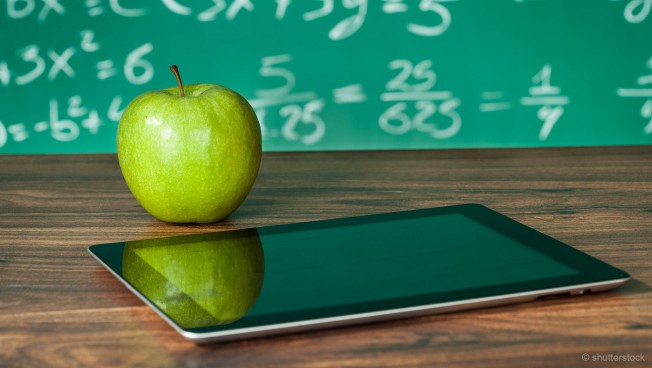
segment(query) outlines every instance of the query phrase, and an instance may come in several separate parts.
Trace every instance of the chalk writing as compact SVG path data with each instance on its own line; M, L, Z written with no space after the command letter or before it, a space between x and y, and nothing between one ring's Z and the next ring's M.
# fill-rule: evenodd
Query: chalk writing
M325 100L319 97L315 91L295 92L296 78L294 74L288 67L293 57L289 54L264 57L261 61L261 67L258 72L262 77L273 78L280 81L279 87L257 90L256 94L258 98L250 101L256 112L261 126L261 131L264 139L276 138L280 135L289 142L297 141L305 145L311 145L320 141L324 136L326 129L326 125L319 115L325 105ZM270 129L267 124L268 112L270 108L278 109L278 115L284 120L280 128Z
M186 69L187 83L219 83L237 90L251 102L260 122L266 149L327 149L506 146L552 146L562 144L642 144L652 138L652 61L644 41L652 29L652 0L575 0L508 0L500 2L443 0L270 0L137 1L129 0L0 0L0 153L28 152L44 147L54 152L94 151L96 143L103 146L95 151L112 151L117 124L128 102L139 94L173 85L166 68L174 62ZM632 75L630 83L618 83L618 76L645 67ZM593 131L582 128L591 122Z
M640 109L640 115L643 119L648 120L642 131L647 135L652 134L652 58L651 56L645 65L649 70L650 68L649 74L640 75L636 80L636 87L632 88L619 88L616 92L618 96L628 98L642 98L644 101Z
M551 81L552 69L551 65L547 64L531 79L535 86L529 87L529 96L521 98L520 103L525 106L540 106L537 116L543 123L538 136L540 140L545 141L549 136L553 128L560 118L564 113L564 106L569 104L570 100L567 96L562 96L560 87L551 85Z
M388 65L389 70L400 70L397 74L385 84L386 91L379 96L381 101L395 103L381 114L378 121L382 130L392 135L402 135L413 130L427 134L436 139L445 139L450 138L457 134L461 128L462 120L456 110L461 104L460 99L454 97L452 91L435 91L431 89L436 85L437 77L431 60L423 60L415 64L409 60L403 59L397 59L391 61ZM444 123L430 120L437 113L445 117L450 121ZM407 111L410 103L412 103L416 112L411 116ZM439 104L434 103L441 100Z

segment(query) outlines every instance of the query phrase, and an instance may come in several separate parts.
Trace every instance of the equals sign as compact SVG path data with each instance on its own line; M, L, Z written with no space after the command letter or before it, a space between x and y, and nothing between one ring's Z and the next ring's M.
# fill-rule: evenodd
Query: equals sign
M333 97L334 102L342 104L349 103L359 103L367 101L367 97L363 90L362 84L353 84L343 87L337 88L332 91Z
M101 5L101 0L86 0L85 3L86 7L89 8L88 12L89 16L93 17L98 16L104 13L104 9Z
M491 112L503 110L507 110L511 108L511 103L502 101L497 101L503 99L504 95L501 91L491 91L489 92L482 92L482 100L489 102L484 102L479 105L480 111L485 112Z

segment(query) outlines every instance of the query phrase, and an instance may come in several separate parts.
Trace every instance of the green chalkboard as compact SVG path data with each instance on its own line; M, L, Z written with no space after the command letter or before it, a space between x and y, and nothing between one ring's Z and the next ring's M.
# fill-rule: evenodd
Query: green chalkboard
M115 152L115 133L122 109L139 93L176 85L168 65L178 64L185 83L217 83L233 88L250 100L261 120L265 150L318 150L651 144L652 132L652 0L440 0L172 0L150 1L116 0L0 0L0 153L42 153Z

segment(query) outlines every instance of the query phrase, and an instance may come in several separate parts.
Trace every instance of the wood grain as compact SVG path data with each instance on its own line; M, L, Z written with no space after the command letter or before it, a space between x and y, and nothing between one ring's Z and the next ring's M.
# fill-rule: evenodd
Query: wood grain
M636 147L350 152L266 153L257 183L244 205L226 221L209 225L171 225L153 219L136 202L123 181L115 155L0 156L0 366L33 367L123 366L384 367L462 366L567 367L648 366L652 360L652 147ZM202 346L184 340L85 252L90 244L350 216L464 203L482 203L632 273L634 280L617 291L601 294L292 335ZM644 354L647 362L582 362L583 354Z

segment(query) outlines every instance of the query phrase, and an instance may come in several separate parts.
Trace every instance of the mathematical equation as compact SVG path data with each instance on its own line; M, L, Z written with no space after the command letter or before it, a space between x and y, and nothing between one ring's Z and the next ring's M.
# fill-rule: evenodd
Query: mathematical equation
M274 78L278 86L273 88L256 90L255 97L250 102L260 120L262 135L265 140L281 138L289 142L298 142L307 146L317 143L326 135L328 125L321 114L331 104L361 104L370 100L362 84L357 83L334 88L328 98L315 91L296 91L297 79L291 68L294 58L289 54L262 57L258 73L261 78ZM378 128L389 135L403 135L409 132L424 134L435 139L449 139L459 133L464 120L458 109L463 102L451 90L436 90L438 76L430 59L415 62L407 59L393 59L387 65L388 70L395 73L385 84L385 90L377 95L377 100L388 107L378 113ZM102 115L99 110L85 106L80 95L69 97L63 104L56 99L51 99L48 104L49 118L29 126L23 123L6 124L0 121L0 149L9 140L20 143L34 134L50 133L52 139L62 142L70 142L78 138L82 129L86 129L89 134L96 135L105 122L118 123L125 105L121 96L113 97ZM561 87L552 83L552 66L546 63L531 79L528 93L518 99L518 106L538 108L534 115L541 125L538 135L539 140L546 141L570 103L570 98L562 93ZM620 88L615 92L618 97L644 99L640 112L641 117L647 121L642 131L649 136L652 132L652 56L645 65L651 72L637 78L635 87ZM507 100L503 91L490 90L479 93L477 108L482 113L496 113L512 109L515 102Z
M345 39L358 32L364 24L369 13L370 0L319 0L320 4L313 9L302 9L300 16L303 21L309 22L336 17L335 12L338 7L348 13L344 19L336 19L327 36L334 41ZM446 3L454 2L458 0L420 0L416 1L398 0L384 0L370 3L379 7L382 13L390 15L408 13L410 7L415 7L418 12L432 15L432 21L426 24L407 21L406 26L407 31L415 35L428 37L441 36L452 24L452 15ZM212 22L221 17L227 21L234 21L241 12L254 12L256 8L254 0L212 0L209 5L202 8L182 4L175 0L161 0L160 4L173 14L186 17L193 17L200 22ZM50 16L62 16L66 14L66 7L58 0L6 0L6 15L12 19L34 19L42 25ZM98 17L109 13L122 17L130 18L147 16L151 10L142 4L138 7L132 5L127 6L128 1L114 0L85 0L83 4L89 17ZM628 0L623 12L625 20L634 24L643 22L652 11L652 0ZM289 8L299 6L297 2L290 0L277 0L273 17L280 21L285 19ZM519 4L528 0L512 0ZM622 0L608 0L617 2Z
M381 2L370 2L366 0L320 0L320 4L307 4L307 2L294 2L290 0L276 0L275 10L272 16L279 21L286 19L289 8L303 6L298 15L304 22L313 22L321 19L332 20L334 24L328 33L330 39L336 41L345 39L358 32L365 23L371 5L380 5L380 10L385 14L396 14L407 13L410 7L416 8L418 12L432 14L432 21L428 24L406 21L406 30L413 34L428 37L442 35L451 25L451 13L445 3L458 0L422 0L418 2L403 0L385 0ZM212 0L209 5L202 8L196 5L188 6L174 0L161 0L160 4L176 16L193 17L200 22L212 22L221 18L227 21L234 21L242 13L251 13L255 11L257 2L250 0ZM44 24L50 17L66 15L66 7L58 0L6 0L6 8L7 16L12 19L35 19L38 24ZM140 4L141 6L127 5L128 1L114 0L85 0L83 4L89 17L99 17L109 13L125 18L146 17L152 9ZM336 12L350 13L339 20Z
M454 137L462 127L462 117L457 110L462 102L452 91L434 89L437 79L432 60L423 60L415 63L406 59L396 59L388 62L388 70L399 72L385 84L385 91L379 94L378 100L391 105L378 116L378 126L385 132L392 135L402 135L412 131L423 133L435 139L446 139ZM292 71L283 65L292 62L292 55L287 54L263 58L259 72L261 76L282 78L285 82L277 88L256 91L257 99L251 100L252 105L257 113L265 139L281 137L288 141L299 141L306 145L317 143L324 137L327 125L319 115L327 104L327 99L318 95L315 91L295 92L296 78ZM543 123L538 136L541 141L545 141L564 112L564 106L570 103L569 97L561 95L561 88L551 84L551 65L545 65L532 79L533 86L529 88L529 94L520 99L520 105L539 107L536 117ZM357 83L333 89L331 103L338 104L365 103L368 99L362 84ZM512 103L498 100L504 97L501 91L488 91L481 93L482 102L477 106L481 112L493 112L511 109ZM270 128L266 122L271 107L277 108L278 117L284 119L281 127ZM299 126L303 127L301 134L298 130Z
M70 60L77 54L81 53L90 54L95 53L101 49L101 45L96 39L94 31L90 30L82 30L79 34L79 40L60 52L51 48L45 50L37 44L29 44L18 49L15 54L16 58L10 61L0 59L0 86L7 87L12 84L19 86L27 85L44 77L49 83L61 78L75 79L76 71ZM144 57L153 51L153 44L148 42L135 48L125 56L120 68L127 81L134 85L141 85L149 82L154 75L154 69L151 63ZM100 80L105 80L119 74L114 60L110 59L98 60L94 63L97 72L96 76Z
M116 96L112 99L106 110L105 114L100 115L100 111L85 106L82 97L77 94L68 99L62 109L57 99L50 99L48 106L49 114L47 119L29 125L21 122L7 123L0 122L0 149L10 140L17 143L25 141L33 135L49 133L52 139L61 142L72 142L80 137L81 129L85 129L92 135L97 135L105 120L118 123L124 109L122 97Z
M640 115L646 122L643 129L644 133L648 135L652 134L652 58L651 56L645 65L649 70L650 68L649 74L640 75L636 80L636 87L618 88L616 92L618 96L626 98L635 98L644 100L640 109Z
M314 86L301 82L303 73L312 72L310 64L301 53L264 51L246 57L259 61L257 68L238 71L244 75L255 75L257 79L249 82L248 97L259 119L264 140L308 147L323 142L328 135L338 129L333 117L341 105L362 106L351 111L363 111L381 137L408 136L436 140L447 140L458 136L479 113L490 121L510 121L509 111L526 112L531 119L521 123L533 125L536 134L528 135L542 143L555 136L556 127L570 124L567 113L581 114L586 107L577 106L578 100L564 92L573 91L557 73L568 66L559 61L529 60L530 72L520 75L509 88L481 88L469 91L457 70L438 66L447 55L435 56L431 53L416 57L405 49L389 50L365 59L376 74L380 68L385 76L381 78L351 75L344 63L322 73L343 74L337 85L326 78ZM388 24L402 29L389 32L400 41L414 42L415 54L420 55L419 48L429 48L433 37L456 36L451 30L455 16L467 0L384 0L375 2L366 0L320 0L305 2L286 0L265 1L245 0L205 0L201 2L162 0L154 2L119 0L86 0L77 2L60 0L0 0L0 14L14 21L45 28L55 18L79 16L94 20L101 17L136 18L165 14L203 22L234 22L256 13L280 23L298 21L302 24L320 24L316 39L322 38L327 45L343 45L337 42L359 35L364 26L373 28L368 17L390 17L397 21ZM28 39L0 50L0 103L8 102L11 89L29 92L50 84L52 92L69 82L89 81L91 88L109 90L119 82L134 86L143 86L154 81L157 74L153 61L162 50L169 48L161 38L130 39L115 40L94 26L73 27L67 38ZM72 142L86 136L95 136L104 131L113 132L128 101L117 92L93 95L81 91L47 96L32 106L40 115L30 118L6 116L12 111L4 106L0 111L0 149L10 144L45 136L57 142ZM652 57L641 61L642 72L632 75L631 84L624 80L613 97L630 101L640 101L636 117L643 118L642 133L652 137ZM651 22L652 0L603 0L618 9L617 20L626 27L640 29L640 23ZM542 0L503 0L507 3L534 3ZM518 4L513 11L521 12Z

